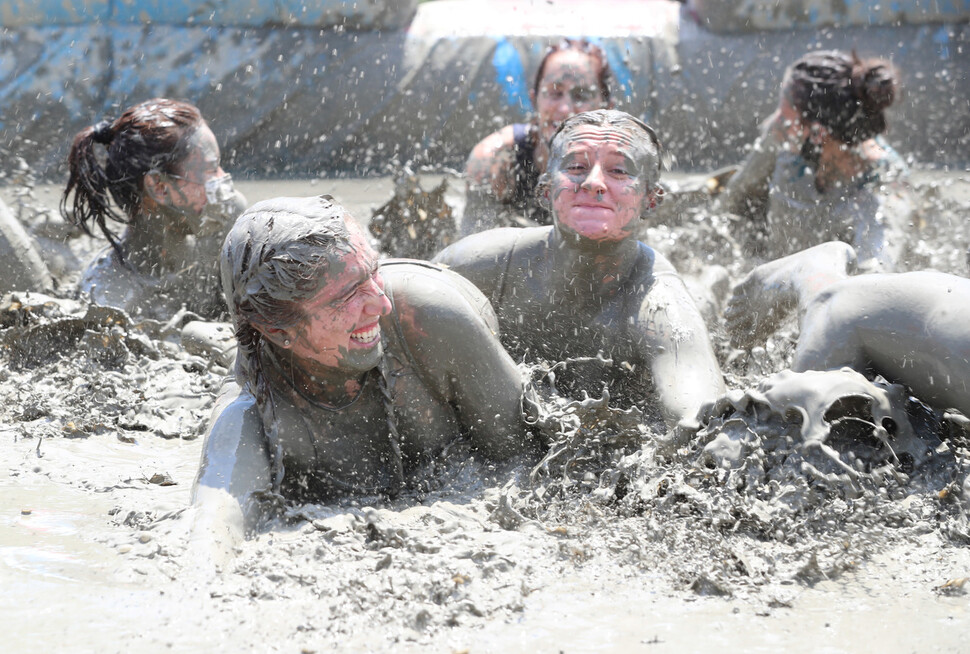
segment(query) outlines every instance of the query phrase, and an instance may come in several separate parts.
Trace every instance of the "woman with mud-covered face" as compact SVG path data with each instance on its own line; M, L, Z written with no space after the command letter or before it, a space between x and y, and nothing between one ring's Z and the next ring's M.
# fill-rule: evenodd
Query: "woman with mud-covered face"
M730 181L718 201L720 209L747 217L746 230L768 257L778 257L828 241L840 240L855 247L861 267L882 272L894 270L903 260L907 231L914 218L915 202L907 182L908 170L902 159L881 137L887 128L885 111L894 101L898 84L892 65L880 59L861 60L856 55L838 51L816 51L803 56L786 70L778 108L766 122L750 155Z
M183 307L210 320L225 313L216 263L218 249L232 219L245 207L245 199L234 190L230 176L221 168L217 140L196 107L186 102L156 98L128 108L118 120L101 122L76 134L69 157L70 177L61 202L62 212L90 234L94 223L110 243L85 270L79 284L79 292L98 304L120 308L135 316L166 320ZM126 226L120 237L107 225L109 220Z
M514 355L551 363L573 361L555 373L560 390L577 398L583 391L599 395L607 388L611 398L658 413L671 425L683 420L693 420L700 405L723 392L723 381L703 320L673 267L662 256L634 237L639 219L660 201L660 144L651 128L628 114L611 109L582 113L565 120L552 139L549 168L539 184L539 196L552 212L553 226L522 229L501 228L469 236L441 252L435 259L471 280L490 299L500 321L503 339Z
M548 143L564 119L576 113L613 106L610 88L611 73L604 51L584 40L567 39L549 48L538 68L530 96L536 115L531 123L509 125L490 135L477 144L469 156L466 167L468 183L466 207L460 223L460 234L465 235L504 225L552 224L548 210L536 202L535 189L540 175L545 170L549 155Z
M216 404L194 493L197 506L253 518L256 494L264 492L300 501L327 501L346 495L393 496L410 486L416 470L461 436L486 457L501 459L533 447L522 418L523 376L498 341L494 314L483 295L459 275L428 263L401 260L380 263L360 228L341 206L327 196L311 198L279 198L258 203L241 215L226 239L222 255L223 283L234 321L237 339L236 380Z

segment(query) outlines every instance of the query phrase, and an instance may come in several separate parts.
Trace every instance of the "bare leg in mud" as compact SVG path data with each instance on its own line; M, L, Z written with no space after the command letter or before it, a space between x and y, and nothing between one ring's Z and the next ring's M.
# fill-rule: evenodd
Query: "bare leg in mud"
M842 242L828 242L758 266L732 289L732 294L724 313L732 347L748 348L763 342L792 310L804 311L821 290L851 275L856 268L856 254L852 247Z

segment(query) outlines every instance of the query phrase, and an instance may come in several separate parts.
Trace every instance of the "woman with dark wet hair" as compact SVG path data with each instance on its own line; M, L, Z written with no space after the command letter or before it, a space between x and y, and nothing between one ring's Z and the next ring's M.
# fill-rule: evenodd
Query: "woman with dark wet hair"
M723 381L704 322L678 274L663 256L635 238L642 216L656 206L662 196L660 177L661 148L655 132L641 121L619 110L598 110L567 117L552 139L548 169L539 183L538 194L551 213L554 225L545 227L495 229L467 237L441 252L435 259L471 280L490 300L498 316L503 340L514 356L554 364L574 360L555 372L560 392L580 399L584 392L601 396L605 388L619 404L635 405L672 425L694 419L700 405L723 392Z
M909 171L899 155L881 138L887 127L885 112L896 97L898 83L892 65L881 59L864 59L841 51L817 51L805 55L786 70L778 109L766 122L752 152L719 198L720 209L749 217L748 225L769 257L780 256L827 241L840 240L854 246L863 269L892 270L902 262L906 230L913 220L914 200L906 181Z
M229 223L245 206L244 198L233 190L231 178L221 167L217 141L195 105L157 97L129 108L116 121L105 120L76 134L69 156L69 180L61 202L61 212L90 234L97 229L110 243L85 270L79 284L79 292L98 304L122 308L134 316L166 319L183 307L208 319L225 313L217 267L217 252ZM120 236L109 226L112 222L126 227Z
M548 48L538 68L530 95L535 114L531 122L509 125L483 139L471 152L466 167L468 183L466 207L459 227L462 236L494 227L512 225L551 224L549 214L536 200L535 189L549 156L548 142L562 121L569 116L583 111L614 106L611 91L612 74L603 49L584 40L566 39Z
M259 493L300 501L328 501L347 495L394 496L412 484L414 471L464 434L484 456L500 459L532 447L522 414L524 377L497 339L495 316L482 294L459 275L428 263L402 260L381 263L354 219L328 196L312 198L279 198L258 203L241 215L225 241L222 256L222 276L238 343L235 380L216 404L195 489L195 502L204 511L254 518Z

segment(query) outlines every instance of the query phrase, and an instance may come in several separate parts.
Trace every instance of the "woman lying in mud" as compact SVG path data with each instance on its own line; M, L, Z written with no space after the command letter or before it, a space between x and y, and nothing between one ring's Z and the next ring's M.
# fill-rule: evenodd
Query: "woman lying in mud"
M885 111L894 101L898 82L890 63L879 59L861 60L855 55L839 51L819 51L806 54L786 70L778 109L766 122L750 155L719 197L719 209L747 217L746 225L755 239L754 246L774 258L827 241L840 240L855 247L861 267L878 271L893 271L902 260L906 230L912 221L916 203L906 182L908 171L900 156L881 138L887 127Z
M570 359L591 358L556 371L560 389L575 397L583 390L599 395L606 385L612 398L642 406L658 398L660 411L669 424L694 418L699 405L723 392L723 382L703 320L676 271L662 256L634 237L642 215L660 202L660 144L652 128L626 113L613 110L597 110L566 118L552 140L548 172L541 179L538 192L541 201L552 211L553 226L522 229L501 228L469 236L441 252L435 259L468 278L488 296L498 316L504 341L515 355L555 363Z
M265 491L302 501L326 501L346 494L393 496L410 484L414 470L464 433L485 457L504 458L533 447L522 417L524 377L498 341L494 314L482 294L459 275L427 263L403 260L380 263L360 228L341 206L327 196L311 198L279 198L258 203L241 215L225 241L222 256L222 276L238 339L235 382L218 402L205 446L194 499L205 511L239 516L239 507L252 519L255 494Z
M468 182L466 207L460 223L460 234L464 236L495 227L513 225L552 224L547 210L536 202L535 188L549 158L549 141L561 122L568 116L584 111L613 106L610 85L612 75L604 52L598 47L584 40L566 39L548 49L538 68L530 96L536 114L531 122L509 125L491 134L476 145L469 157L466 168Z
M796 371L839 369L846 366L862 373L877 374L892 382L904 384L920 399L940 409L955 408L970 417L970 338L966 329L970 321L970 279L932 271L850 276L856 266L856 253L845 243L831 242L758 266L735 289L725 314L733 346L751 347L768 336L791 309L799 311L800 333L791 368Z
M214 135L195 105L158 97L128 108L116 121L103 121L76 134L69 156L70 177L61 202L61 212L90 234L93 222L110 243L85 270L79 283L79 292L96 303L120 308L135 316L166 320L183 307L206 318L218 318L225 310L217 268L218 251L230 222L246 206L243 197L234 190L230 176L221 169L219 148ZM109 227L109 220L126 226L120 237Z

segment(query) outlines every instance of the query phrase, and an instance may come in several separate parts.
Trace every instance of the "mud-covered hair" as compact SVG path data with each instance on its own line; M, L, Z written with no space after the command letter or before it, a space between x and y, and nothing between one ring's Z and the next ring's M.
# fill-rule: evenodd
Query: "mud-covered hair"
M881 59L860 59L854 51L850 53L836 50L815 51L804 55L787 69L783 83L783 92L805 122L819 124L827 128L835 138L849 145L854 145L884 132L887 127L885 111L895 100L898 85L896 72L889 62Z
M326 284L331 255L350 246L350 232L345 221L346 210L329 196L304 198L284 197L259 202L240 215L224 242L221 258L221 271L224 293L233 318L237 347L235 374L239 385L248 388L255 398L263 421L264 429L274 461L274 487L278 489L283 477L282 456L279 450L278 425L271 389L263 373L262 358L268 345L260 328L289 328L303 318L302 302L311 298Z
M128 225L141 211L144 175L153 172L177 174L181 163L189 153L189 140L205 121L195 105L181 101L162 98L155 98L130 107L115 121L106 120L80 131L74 138L68 158L69 179L60 203L60 212L90 235L94 223L118 254L123 257L118 236L107 225L108 220ZM120 209L121 214L112 207L111 198ZM104 152L98 152L97 145L103 146ZM73 201L68 200L73 191Z
M612 88L613 75L605 53L602 48L584 39L576 39L566 38L548 47L538 67L533 84L533 93L537 98L548 59L554 54L568 50L573 50L587 55L593 62L597 72L597 79L601 98L608 107L612 104Z

